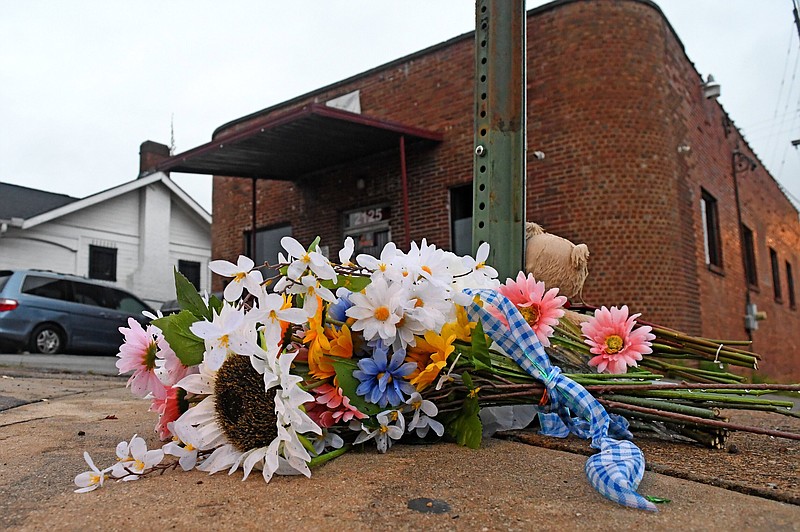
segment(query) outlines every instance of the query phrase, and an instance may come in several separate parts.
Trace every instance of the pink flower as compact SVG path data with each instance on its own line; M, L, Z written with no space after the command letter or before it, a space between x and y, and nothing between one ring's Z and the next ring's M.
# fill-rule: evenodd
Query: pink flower
M165 440L173 435L169 427L171 423L179 418L182 413L180 394L184 393L178 388L169 387L165 389L165 397L162 399L154 398L149 411L159 413L159 418L156 425L155 430L161 440Z
M519 272L516 281L507 279L505 284L498 288L499 293L506 297L516 306L530 326L543 346L550 346L549 338L554 332L553 328L564 315L563 305L567 302L567 297L557 295L559 289L555 288L545 291L545 285L543 281L537 282L531 273L526 276L523 272ZM499 315L499 310L488 308L490 312L505 322L505 318Z
M191 368L184 366L162 334L157 334L156 341L158 349L156 357L162 361L161 382L166 386L172 386L182 379L187 375L196 371L190 371Z
M164 388L155 372L156 366L156 356L158 347L155 335L156 329L150 326L146 330L132 317L128 319L129 328L122 327L118 328L124 337L124 342L120 347L120 352L116 355L120 358L115 364L121 374L134 371L127 383L134 394L144 398L151 391L155 397L163 399L165 395Z
M319 425L324 428L328 428L338 423L347 423L353 419L363 419L367 417L350 404L349 398L343 395L341 388L335 387L329 384L324 384L312 390L316 395L314 403L308 403L305 405L308 415Z
M616 307L609 309L604 306L595 311L594 317L581 324L582 333L587 338L586 343L591 346L590 352L597 355L589 360L589 365L596 366L600 373L607 371L613 374L622 374L627 372L627 366L637 366L637 361L642 360L642 355L652 353L651 342L655 337L650 326L642 326L632 330L640 314L634 314L629 317L629 309L625 304L621 309Z

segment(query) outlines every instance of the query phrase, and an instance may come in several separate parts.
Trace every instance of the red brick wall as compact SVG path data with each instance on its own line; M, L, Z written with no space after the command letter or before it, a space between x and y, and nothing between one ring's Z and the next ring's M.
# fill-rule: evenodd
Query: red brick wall
M708 337L745 338L743 275L731 170L731 153L737 143L749 150L734 127L725 134L723 109L714 101L703 99L700 78L662 14L649 3L630 0L573 1L533 10L528 16L528 217L552 232L590 246L590 274L583 293L587 302L609 305L626 304L649 320ZM380 67L239 122L218 133L218 138L278 112L360 90L363 114L444 133L445 141L433 148L410 145L407 150L411 238L450 247L448 188L472 181L474 43L470 36ZM296 238L305 244L318 235L334 255L342 241L342 212L384 202L392 209L392 240L405 241L399 151L393 150L344 167L325 170L295 183L264 181L258 182L257 228L290 223ZM798 310L789 309L784 263L790 260L796 276L800 275L800 226L796 212L769 175L762 168L739 176L743 220L755 233L760 291L750 296L769 317L753 335L755 350L765 355L761 372L782 380L800 380ZM213 256L233 260L244 248L243 231L251 227L251 180L214 177ZM701 186L718 200L723 247L723 274L710 272L705 264L699 203ZM779 252L784 299L782 305L774 302L768 246ZM536 149L547 155L541 162L531 155ZM366 183L364 190L355 189L359 177Z

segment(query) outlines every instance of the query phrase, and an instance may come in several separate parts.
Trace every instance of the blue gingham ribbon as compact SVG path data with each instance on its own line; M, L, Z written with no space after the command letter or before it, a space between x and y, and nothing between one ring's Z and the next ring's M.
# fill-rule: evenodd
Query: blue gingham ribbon
M466 309L471 321L481 320L485 332L527 373L544 383L551 403L551 414L540 414L543 430L549 434L563 437L571 432L583 438L590 438L592 447L600 450L586 461L585 470L590 484L601 494L611 500L628 507L656 511L656 506L635 491L644 473L644 458L640 449L630 441L616 439L611 436L624 437L629 436L626 425L619 416L611 418L600 403L579 384L561 374L560 368L552 365L542 345L529 325L512 302L496 291L464 289L470 295L480 297L484 303L494 306L507 318L508 326L475 301Z

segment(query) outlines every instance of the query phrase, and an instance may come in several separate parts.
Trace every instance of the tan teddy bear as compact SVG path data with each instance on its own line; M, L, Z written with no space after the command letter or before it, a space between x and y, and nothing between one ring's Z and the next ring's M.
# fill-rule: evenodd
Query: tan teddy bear
M588 274L588 263L589 249L584 243L576 245L564 238L545 232L541 226L532 222L526 222L526 253L525 270L533 275L537 281L543 281L548 289L556 286L561 294L571 299L580 295L583 285Z

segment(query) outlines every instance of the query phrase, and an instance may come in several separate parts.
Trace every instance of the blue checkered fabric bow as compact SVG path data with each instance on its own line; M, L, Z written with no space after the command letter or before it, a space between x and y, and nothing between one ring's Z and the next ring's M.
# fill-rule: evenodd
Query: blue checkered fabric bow
M508 326L474 301L467 310L471 321L481 321L485 331L522 369L535 378L543 382L547 390L552 412L543 416L543 425L548 424L557 433L560 426L565 437L569 431L581 437L591 439L591 446L600 450L586 461L585 470L590 483L601 494L611 500L628 507L656 511L656 506L635 491L644 473L644 458L640 449L630 441L614 439L609 433L619 437L628 434L625 426L619 423L619 418L612 420L601 404L579 384L564 376L558 367L553 366L534 332L513 303L496 291L465 289L465 293L481 298L484 302L497 308L507 318ZM560 419L560 423L554 424L554 415Z

